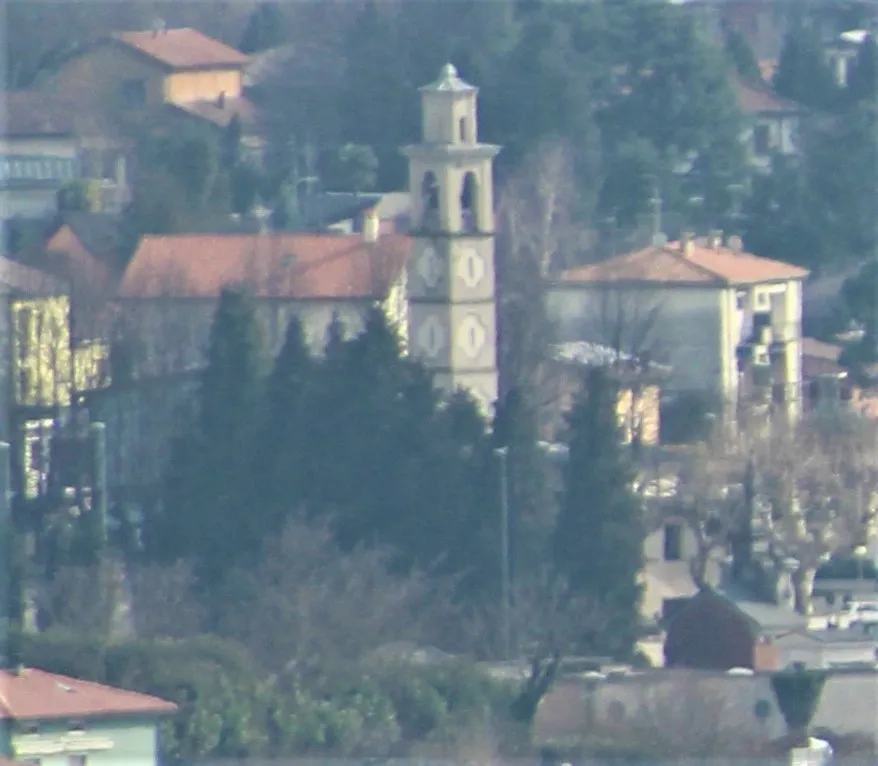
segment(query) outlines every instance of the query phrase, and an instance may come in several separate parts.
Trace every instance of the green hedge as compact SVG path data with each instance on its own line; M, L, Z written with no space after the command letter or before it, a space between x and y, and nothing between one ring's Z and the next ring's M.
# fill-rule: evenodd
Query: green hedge
M58 633L12 636L13 651L24 665L154 695L178 703L180 712L162 725L162 751L167 762L176 763L207 757L223 758L317 754L350 755L357 754L380 755L401 752L417 742L446 742L460 732L488 720L504 717L514 690L487 677L470 664L454 662L428 667L393 664L347 669L329 677L304 681L293 677L266 678L244 649L230 641L208 636L181 640L141 640L103 646L87 637Z

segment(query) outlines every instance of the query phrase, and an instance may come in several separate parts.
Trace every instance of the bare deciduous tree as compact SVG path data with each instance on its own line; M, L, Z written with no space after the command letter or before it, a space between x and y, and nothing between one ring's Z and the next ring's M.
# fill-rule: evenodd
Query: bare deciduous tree
M128 576L133 612L134 629L138 638L180 638L198 635L203 631L205 616L204 608L197 599L195 589L196 583L192 568L187 562L180 561L169 565L148 564L130 567Z
M673 490L668 496L656 498L647 503L650 526L655 529L674 522L679 523L687 533L694 547L688 559L693 582L698 589L709 584L708 572L711 560L728 546L731 534L740 526L746 500L740 483L741 457L728 449L728 445L717 439L695 447L678 468Z
M810 612L810 597L817 568L832 555L867 541L872 532L878 509L878 441L874 425L863 422L827 422L814 417L805 419L788 429L778 428L756 445L764 503L759 524L769 538L778 557L788 557L796 562L792 577L797 609L803 612Z
M549 278L582 250L588 240L588 232L574 220L573 214L576 197L570 146L562 140L542 142L525 161L521 169L501 188L497 216L497 266L499 305L501 378L505 389L516 388L534 391L552 334L546 311L546 290Z
M390 642L409 641L419 645L433 641L452 613L443 584L417 573L398 577L388 571L389 558L385 551L358 549L342 557L333 542L328 528L291 521L279 539L273 542L254 571L239 571L230 586L229 607L221 622L224 631L244 643L269 666L280 670L296 660L308 666L324 667L357 660L369 652Z

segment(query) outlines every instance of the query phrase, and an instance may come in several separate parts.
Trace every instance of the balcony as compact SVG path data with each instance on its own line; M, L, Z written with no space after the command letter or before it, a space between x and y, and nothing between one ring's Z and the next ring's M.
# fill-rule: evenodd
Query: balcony
M777 345L787 343L801 338L801 327L799 323L795 322L780 322L771 324L771 343Z

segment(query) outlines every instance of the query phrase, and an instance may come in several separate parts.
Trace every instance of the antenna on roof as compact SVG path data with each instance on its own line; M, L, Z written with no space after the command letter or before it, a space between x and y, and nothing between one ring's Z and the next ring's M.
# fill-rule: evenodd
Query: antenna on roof
M659 182L656 177L651 176L652 186L652 194L648 201L652 212L651 239L654 244L658 244L658 240L663 234L663 201Z
M151 26L153 37L157 37L159 34L163 34L166 30L166 24L164 20L160 17L156 17L153 21Z
M257 203L252 209L252 214L257 221L259 226L259 233L263 234L267 232L267 222L271 214L271 210L260 203Z

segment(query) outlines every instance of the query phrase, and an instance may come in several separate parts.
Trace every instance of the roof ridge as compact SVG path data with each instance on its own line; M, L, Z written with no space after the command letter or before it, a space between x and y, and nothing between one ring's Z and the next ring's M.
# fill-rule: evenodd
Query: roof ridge
M702 264L698 263L688 256L680 249L674 249L666 245L662 250L683 263L692 267L715 280L728 285L728 280L723 276L717 272Z

